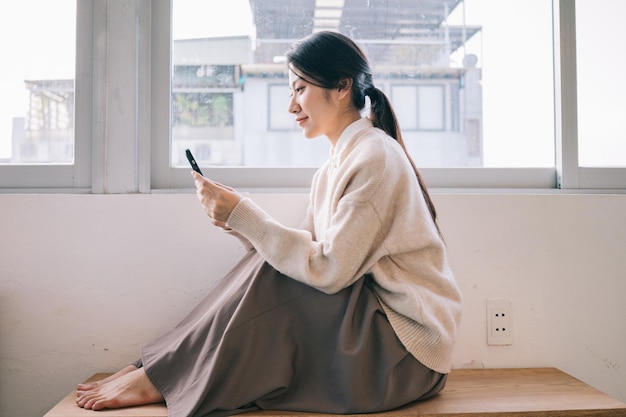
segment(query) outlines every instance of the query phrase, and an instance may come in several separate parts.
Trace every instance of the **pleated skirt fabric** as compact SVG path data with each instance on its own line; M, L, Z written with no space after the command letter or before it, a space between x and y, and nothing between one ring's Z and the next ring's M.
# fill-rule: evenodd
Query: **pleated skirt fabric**
M149 378L165 399L170 417L215 417L232 415L260 409L341 414L379 412L393 409L414 401L431 397L444 388L446 376L424 366L406 351L396 336L368 282L372 278L365 276L349 287L335 294L329 295L282 275L263 260L255 251L250 251L174 329L141 348L141 362Z

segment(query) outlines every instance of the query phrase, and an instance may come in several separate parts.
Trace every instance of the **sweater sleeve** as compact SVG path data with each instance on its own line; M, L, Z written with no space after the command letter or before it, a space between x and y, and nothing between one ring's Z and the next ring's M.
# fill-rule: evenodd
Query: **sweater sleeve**
M374 241L380 238L380 222L369 202L346 201L340 203L332 217L331 223L327 230L323 241L316 241L310 231L287 228L276 221L250 200L246 198L241 201L232 212L227 225L249 239L259 253L275 268L286 275L326 293L335 293L350 285L367 272L377 258L370 253Z
M231 229L230 229L223 231L228 235L236 237L240 242L243 246L246 251L250 251L254 249L254 247L250 241L239 233Z

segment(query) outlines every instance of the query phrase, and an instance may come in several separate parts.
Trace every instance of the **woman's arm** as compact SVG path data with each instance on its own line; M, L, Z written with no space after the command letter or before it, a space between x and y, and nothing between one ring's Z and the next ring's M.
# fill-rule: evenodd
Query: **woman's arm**
M374 249L381 248L382 235L380 231L380 222L370 203L344 202L332 216L332 221L325 233L324 239L320 241L315 240L312 233L306 230L288 228L277 222L249 199L242 199L228 218L228 225L249 239L261 255L276 269L288 276L327 293L334 293L350 285L369 270L382 253Z

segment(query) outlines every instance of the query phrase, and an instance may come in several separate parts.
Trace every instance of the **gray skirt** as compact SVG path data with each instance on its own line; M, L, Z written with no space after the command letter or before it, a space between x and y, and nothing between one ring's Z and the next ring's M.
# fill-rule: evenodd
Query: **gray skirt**
M253 251L247 254L175 328L142 348L140 365L144 367L146 374L165 399L170 417L225 416L261 409L341 414L378 412L393 409L414 401L431 397L445 386L446 376L427 368L408 353L396 336L368 283L371 277L365 276L349 287L335 294L329 295L282 275Z

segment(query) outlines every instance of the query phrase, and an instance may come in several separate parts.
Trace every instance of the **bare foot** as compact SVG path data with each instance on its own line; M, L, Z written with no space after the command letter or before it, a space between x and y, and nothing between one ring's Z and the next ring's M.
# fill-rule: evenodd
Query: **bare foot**
M79 384L77 387L77 397L86 391L92 390L99 386L115 379L125 374L133 371L139 369L133 365L129 365L114 374L113 374L101 380Z
M84 387L91 387L90 389L82 390L77 390L77 405L85 409L100 410L107 408L119 408L163 402L163 397L150 381L143 368L128 369L128 367L104 380L96 382L94 387L89 384L84 384Z

